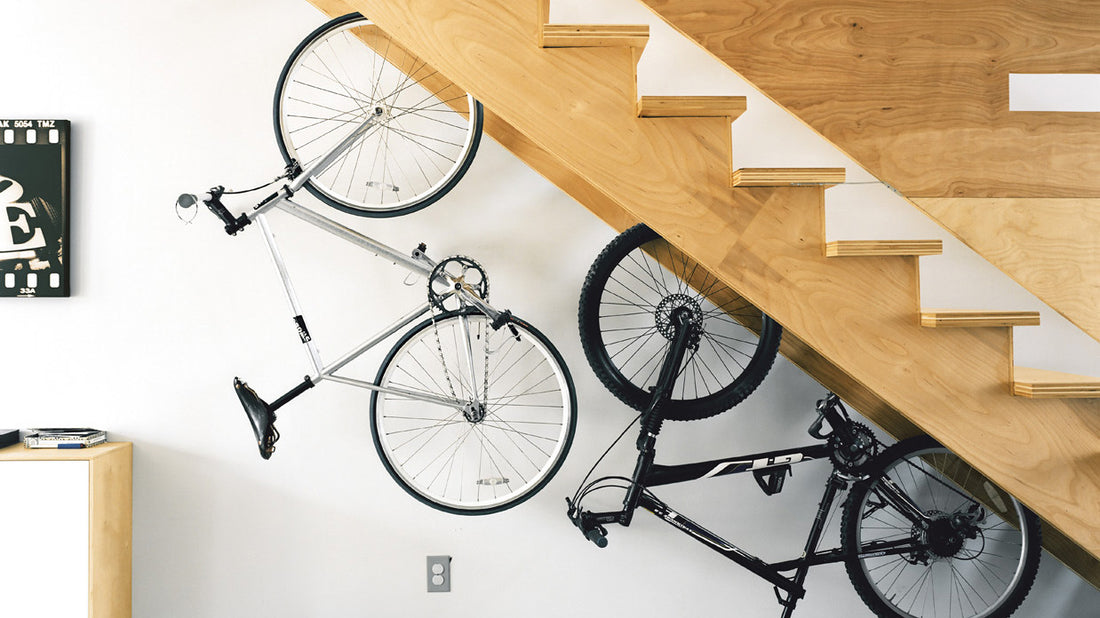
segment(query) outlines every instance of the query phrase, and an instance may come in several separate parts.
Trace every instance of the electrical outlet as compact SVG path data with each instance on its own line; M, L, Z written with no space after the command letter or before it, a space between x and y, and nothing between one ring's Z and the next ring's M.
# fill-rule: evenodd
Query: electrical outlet
M451 589L451 556L427 556L427 592L449 592Z

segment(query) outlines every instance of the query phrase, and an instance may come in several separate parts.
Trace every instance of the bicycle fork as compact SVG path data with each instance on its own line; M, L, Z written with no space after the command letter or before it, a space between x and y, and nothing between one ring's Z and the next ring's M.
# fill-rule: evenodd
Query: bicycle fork
M684 358L693 342L698 340L699 334L691 323L689 311L683 308L678 308L671 314L671 321L675 330L671 344L660 371L650 404L642 416L641 427L637 443L639 455L629 488L624 499L624 507L619 523L628 527L632 520L634 511L638 508L642 492L641 488L651 469L655 458L655 442L664 420L663 415L664 407L671 397L671 393Z

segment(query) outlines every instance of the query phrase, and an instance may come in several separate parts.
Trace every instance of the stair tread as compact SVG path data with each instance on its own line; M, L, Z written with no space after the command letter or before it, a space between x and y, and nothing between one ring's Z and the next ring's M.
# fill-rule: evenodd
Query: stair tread
M1019 396L1034 398L1100 398L1100 378L1040 369L1016 366L1014 370L1013 393Z
M747 110L747 99L743 96L643 96L637 101L636 110L638 117L729 117L731 122Z
M546 24L542 26L541 47L644 47L649 37L649 25L598 25L576 24Z
M961 327L996 327L1019 326L1037 326L1040 322L1040 315L1038 311L1004 311L982 310L943 310L923 309L921 313L921 325L930 328Z
M825 252L826 257L855 257L878 256L917 256L942 254L942 240L839 240L826 243Z
M732 172L731 179L731 187L773 187L807 185L825 185L830 186L845 182L845 168L742 168Z

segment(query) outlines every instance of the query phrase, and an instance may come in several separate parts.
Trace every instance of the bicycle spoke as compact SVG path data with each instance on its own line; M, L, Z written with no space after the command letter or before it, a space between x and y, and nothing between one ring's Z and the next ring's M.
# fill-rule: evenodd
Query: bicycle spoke
M465 171L474 152L480 131L479 106L422 60L395 43L364 18L345 19L330 30L319 30L292 58L282 76L276 110L280 142L288 161L292 159L308 169L368 115L376 117L379 129L347 149L330 168L308 179L306 188L324 200L360 213L397 213L422 207L449 189Z
M393 354L380 385L396 384L392 379L428 385L450 394L449 383L459 390L460 409L451 411L443 428L434 414L415 402L385 397L373 401L397 407L373 411L381 451L407 488L436 502L461 509L498 508L544 484L563 454L563 439L571 432L573 414L558 371L527 332L518 329L519 339L512 337L509 329L492 330L486 316L473 315L462 318L468 321L474 368L485 367L485 387L472 388L466 338L457 316L426 322ZM409 436L421 436L410 443Z

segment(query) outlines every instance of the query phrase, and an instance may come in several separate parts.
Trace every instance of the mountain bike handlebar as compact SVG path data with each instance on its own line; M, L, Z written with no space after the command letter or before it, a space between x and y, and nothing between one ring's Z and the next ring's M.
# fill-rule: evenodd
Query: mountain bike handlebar
M573 504L571 500L567 499L567 503L569 504L568 515L573 524L578 528L587 539L600 548L604 548L608 545L607 534L607 529L600 523L596 520L599 515L589 511L584 510L577 505ZM613 514L603 514L606 517Z

